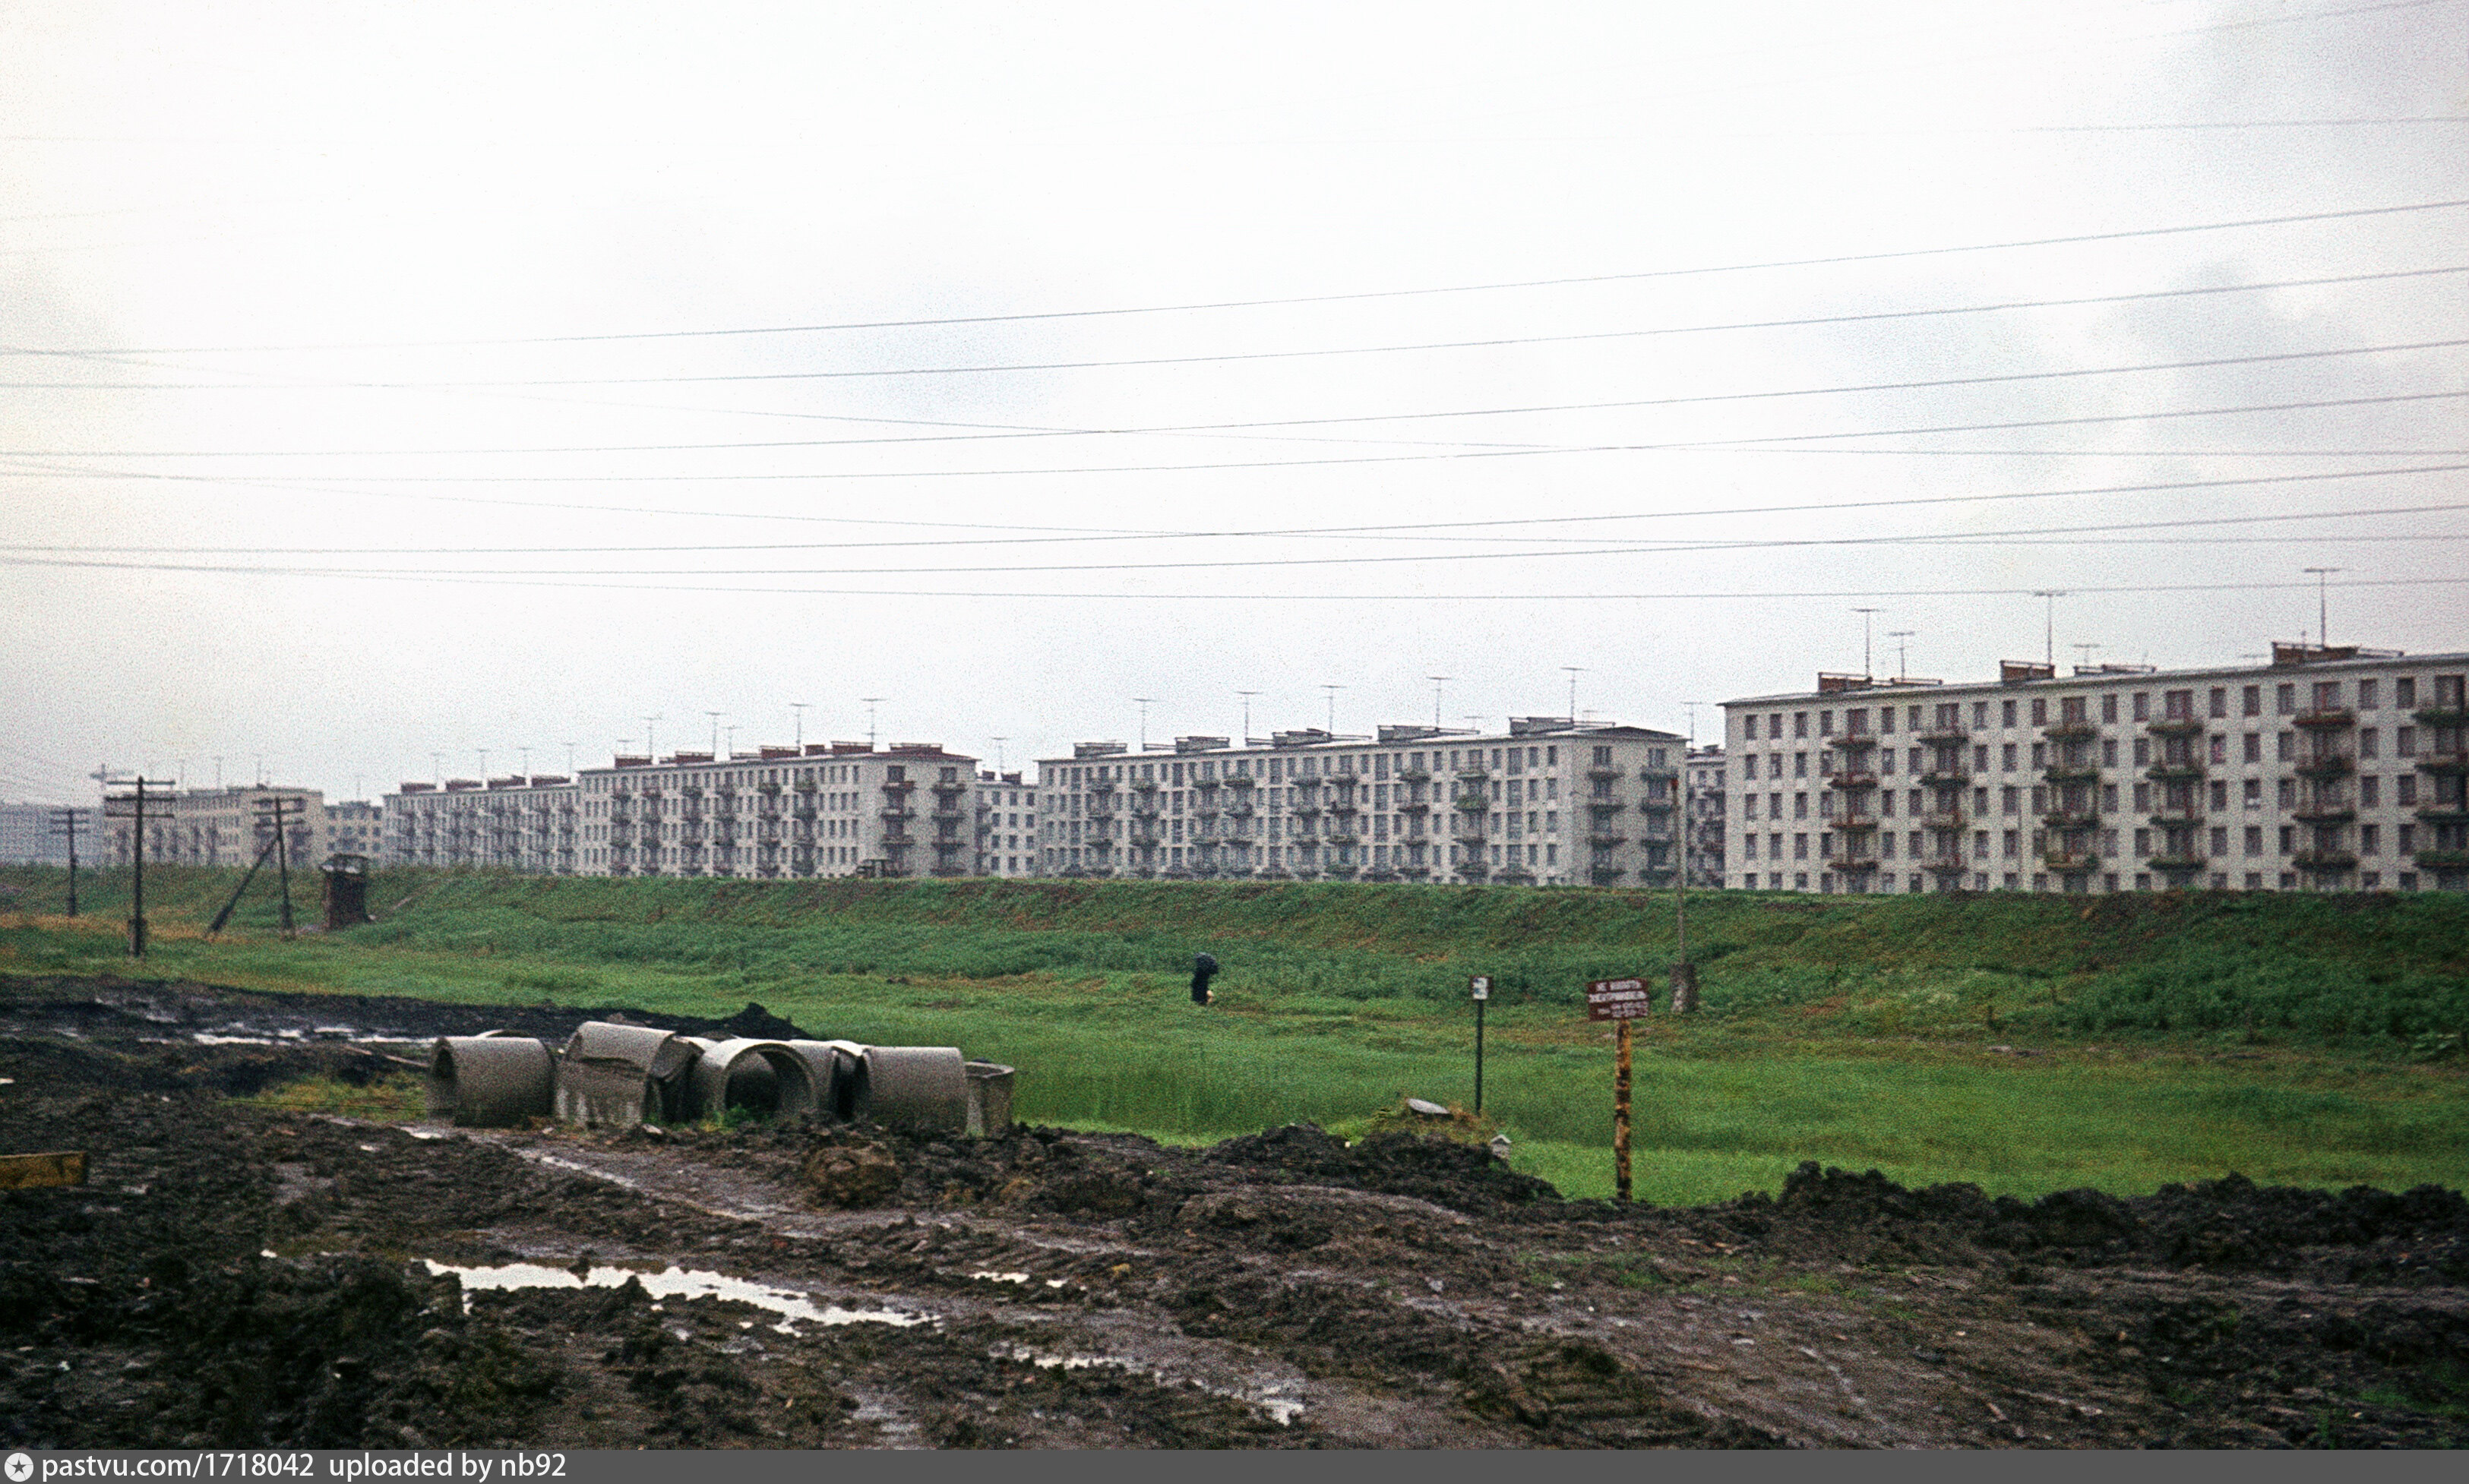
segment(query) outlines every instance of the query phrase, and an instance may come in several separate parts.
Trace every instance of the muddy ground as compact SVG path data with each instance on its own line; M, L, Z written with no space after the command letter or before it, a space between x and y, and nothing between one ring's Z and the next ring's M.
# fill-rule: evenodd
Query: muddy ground
M592 1012L267 995L114 981L14 979L0 994L0 1151L86 1150L86 1187L0 1194L0 1443L10 1446L1126 1447L2417 1447L2469 1441L2469 1207L2457 1193L2267 1190L2234 1178L2123 1200L2081 1191L2025 1203L1804 1166L1781 1195L1680 1210L1566 1201L1472 1147L1398 1135L1351 1147L1302 1125L1194 1151L1034 1128L983 1143L888 1130L761 1125L721 1131L463 1130L278 1113L240 1098L312 1071L362 1081L399 1070L428 1037L498 1027L557 1039ZM597 1277L597 1286L492 1290L438 1269L519 1265ZM766 1304L669 1291L673 1268L759 1285ZM689 1030L788 1031L755 1009L728 1023L649 1020Z

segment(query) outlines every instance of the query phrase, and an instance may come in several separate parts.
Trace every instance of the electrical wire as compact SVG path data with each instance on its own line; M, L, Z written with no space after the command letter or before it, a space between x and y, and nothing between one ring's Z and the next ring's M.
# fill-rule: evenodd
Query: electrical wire
M2469 205L2466 197L2403 204L2001 241L1629 272L1383 290L1001 314L650 331L624 331L545 336L320 343L167 347L112 351L28 347L0 348L0 354L28 355L288 354L358 350L427 349L596 343L617 341L750 336L944 327L1299 306L1569 286L1904 260L1979 252L2017 250L2456 209Z

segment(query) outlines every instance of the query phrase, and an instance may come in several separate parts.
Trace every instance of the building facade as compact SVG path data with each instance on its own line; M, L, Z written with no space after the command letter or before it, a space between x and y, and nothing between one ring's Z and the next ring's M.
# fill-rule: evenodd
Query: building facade
M1040 874L1037 842L1037 787L1025 782L1022 772L979 772L975 789L976 847L977 855L975 875L1021 879Z
M1689 751L1686 794L1688 883L1717 889L1727 883L1724 868L1727 824L1725 753L1719 744Z
M320 790L278 786L232 785L225 788L149 791L145 800L146 857L150 863L248 867L271 839L279 801L285 828L284 853L293 867L314 867L323 863L332 851L326 807ZM110 861L129 864L136 813L134 803L113 802L104 810Z
M382 807L364 800L325 805L329 848L332 853L359 855L375 859L381 857L385 848Z
M898 743L886 748L846 742L762 749L723 759L685 751L661 760L621 756L608 768L584 770L579 779L580 874L820 878L849 876L892 878L972 875L979 869L980 807L975 761L932 743Z
M1080 743L1072 757L1040 762L1038 849L1042 873L1049 876L1655 885L1668 883L1675 867L1683 739L1670 732L1522 718L1504 734L1485 735L1419 726L1382 726L1374 738L1344 738L1317 729L1282 733L1239 748L1220 737L1186 737L1137 755L1113 741Z
M2195 887L2255 890L2456 890L2469 887L2469 809L2463 802L2466 653L2415 656L2348 648L2275 644L2270 664L2165 673L2139 666L2079 667L2065 677L2046 664L2007 662L1999 681L1957 686L1821 674L1818 690L1725 702L1732 806L1725 870L1733 887L1830 892L2009 890L2079 893Z
M67 865L70 842L65 832L55 833L55 826L64 807L28 804L0 804L0 864ZM97 807L75 807L77 858L81 865L99 863L111 849L102 831L102 812Z

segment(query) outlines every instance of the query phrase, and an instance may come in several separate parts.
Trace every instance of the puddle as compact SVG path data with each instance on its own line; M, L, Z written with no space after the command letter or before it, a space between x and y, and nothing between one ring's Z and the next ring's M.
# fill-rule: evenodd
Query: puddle
M879 1322L904 1328L925 1322L925 1316L887 1310L850 1310L832 1305L818 1306L797 1290L775 1289L708 1271L682 1269L673 1266L658 1272L611 1266L593 1267L583 1276L568 1268L520 1263L486 1267L465 1267L423 1260L432 1275L456 1274L465 1290L467 1313L472 1290L618 1288L635 1278L652 1297L690 1299L708 1296L748 1303L784 1316L772 1330L793 1336L799 1321L832 1326Z
M1030 1363L1042 1369L1074 1370L1107 1368L1137 1374L1146 1373L1158 1385L1169 1387L1188 1385L1211 1394L1239 1401L1256 1407L1281 1427L1287 1427L1307 1408L1304 1401L1284 1394L1285 1382L1258 1389L1235 1389L1211 1385L1196 1379L1177 1380L1163 1368L1145 1366L1128 1358L1082 1353L1058 1353L1039 1351L1027 1346L1013 1346L994 1352L1017 1362Z
M1001 1272L989 1270L980 1270L969 1273L969 1279L1026 1285L1029 1281L1031 1274L1025 1272Z

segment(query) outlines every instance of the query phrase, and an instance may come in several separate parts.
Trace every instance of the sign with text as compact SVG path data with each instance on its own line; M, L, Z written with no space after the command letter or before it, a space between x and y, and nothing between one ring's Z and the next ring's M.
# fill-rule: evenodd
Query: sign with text
M1469 978L1470 996L1474 1001L1487 1001L1490 995L1491 978L1486 975L1476 975Z
M1651 1009L1650 990L1643 978L1632 977L1591 982L1586 986L1589 1021L1623 1020L1648 1016Z

